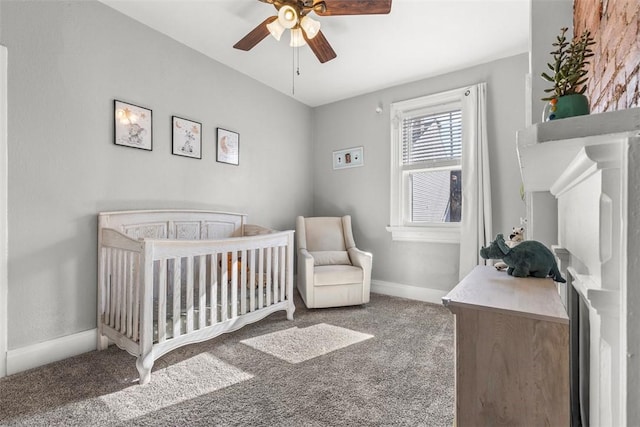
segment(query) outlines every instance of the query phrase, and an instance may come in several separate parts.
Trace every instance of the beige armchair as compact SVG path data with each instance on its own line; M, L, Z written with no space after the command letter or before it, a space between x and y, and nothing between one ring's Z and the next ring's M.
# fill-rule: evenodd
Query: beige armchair
M369 302L372 260L372 254L357 249L353 237L351 226L351 217L347 215L342 217L297 217L296 224L297 258L297 286L306 306L312 308L333 307L363 304Z

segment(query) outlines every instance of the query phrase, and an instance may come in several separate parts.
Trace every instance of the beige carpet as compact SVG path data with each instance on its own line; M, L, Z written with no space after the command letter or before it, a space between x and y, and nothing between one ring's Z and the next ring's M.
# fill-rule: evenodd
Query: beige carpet
M303 426L451 426L453 422L454 394L453 317L443 306L373 294L370 303L364 306L309 310L297 299L294 320L288 321L284 312L273 314L259 322L214 339L175 350L155 361L150 384L139 386L135 358L113 346L102 352L96 351L0 379L0 426Z
M372 338L372 335L365 334L341 327L321 323L300 329L296 327L244 340L239 342L293 364L302 362L357 343Z

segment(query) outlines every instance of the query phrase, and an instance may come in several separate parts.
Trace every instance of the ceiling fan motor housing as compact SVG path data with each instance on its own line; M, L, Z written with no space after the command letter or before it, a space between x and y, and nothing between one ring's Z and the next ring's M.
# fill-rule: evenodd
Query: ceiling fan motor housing
M335 52L320 30L320 23L307 16L311 11L321 16L348 15L384 14L390 13L392 0L258 0L264 3L272 4L278 11L278 16L272 16L266 19L243 38L235 44L234 48L247 51L251 49L271 33L278 41L284 29L289 29L293 32L300 33L304 39L293 42L293 37L291 45L295 47L302 45L306 41L320 62L324 63L337 57Z

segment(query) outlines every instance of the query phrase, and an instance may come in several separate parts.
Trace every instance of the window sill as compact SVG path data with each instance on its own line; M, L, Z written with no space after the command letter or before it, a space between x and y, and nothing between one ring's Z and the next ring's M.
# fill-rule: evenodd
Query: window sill
M424 242L435 243L460 244L460 224L452 224L450 225L420 226L387 226L386 230L392 233L392 240L397 241L403 241Z

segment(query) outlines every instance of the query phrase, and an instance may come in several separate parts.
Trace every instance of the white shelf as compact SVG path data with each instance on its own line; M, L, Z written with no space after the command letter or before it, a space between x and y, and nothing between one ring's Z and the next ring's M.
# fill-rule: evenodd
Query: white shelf
M630 136L640 136L640 108L629 109L557 120L536 124L517 133L517 148L522 178L525 191L548 191L583 147L596 144L615 142Z

